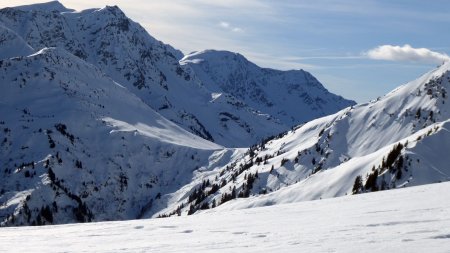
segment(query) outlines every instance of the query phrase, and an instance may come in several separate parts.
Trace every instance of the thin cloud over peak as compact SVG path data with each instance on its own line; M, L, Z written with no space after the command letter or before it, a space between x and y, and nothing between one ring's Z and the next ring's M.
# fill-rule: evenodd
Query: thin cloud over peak
M402 46L386 45L382 45L368 51L365 54L368 58L376 60L401 61L417 62L434 63L441 63L444 61L449 61L450 57L446 54L436 52L426 48L414 48L407 44Z

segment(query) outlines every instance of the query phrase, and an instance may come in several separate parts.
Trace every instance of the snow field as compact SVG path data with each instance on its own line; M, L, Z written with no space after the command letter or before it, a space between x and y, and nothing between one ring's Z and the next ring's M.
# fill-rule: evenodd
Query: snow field
M211 211L197 215L160 219L138 220L38 227L0 228L0 252L228 252L450 252L450 199L445 193L450 191L450 183L441 183L382 192L305 202L231 211Z

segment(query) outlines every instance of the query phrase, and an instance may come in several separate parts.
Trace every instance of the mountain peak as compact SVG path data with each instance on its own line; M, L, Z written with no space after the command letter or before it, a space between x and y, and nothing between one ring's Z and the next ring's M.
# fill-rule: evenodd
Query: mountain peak
M121 16L126 17L125 13L116 5L111 5L113 6L108 5L104 7L99 9L98 11L106 11L110 13L115 16Z
M73 9L69 9L67 8L62 4L58 1L49 1L51 2L40 3L28 5L24 5L15 7L13 8L24 11L46 11L51 12L49 11L66 12L70 12L74 11Z
M227 51L209 50L195 52L187 55L179 62L193 69L195 73L203 79L203 83L208 89L217 93L226 93L238 98L259 111L267 112L279 119L286 125L296 125L315 118L336 112L338 108L343 108L353 105L354 101L346 100L327 91L319 81L314 76L307 72L302 70L295 70L285 71L266 68L262 68L246 59L243 55ZM297 113L300 107L303 113Z

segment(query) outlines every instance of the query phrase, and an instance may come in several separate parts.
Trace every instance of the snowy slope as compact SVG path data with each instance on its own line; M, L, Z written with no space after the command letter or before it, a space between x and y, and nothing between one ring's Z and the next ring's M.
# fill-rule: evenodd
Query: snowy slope
M174 191L190 181L196 168L208 162L215 163L209 157L218 150L217 158L230 152L218 145L205 140L186 131L158 114L125 88L108 77L97 68L59 48L48 48L29 56L0 61L0 88L2 92L0 99L0 168L0 225L53 224L73 222L131 219L139 217L143 212L153 212L158 210L160 196Z
M0 59L5 59L22 56L26 56L32 54L35 50L30 46L19 36L13 31L1 25L1 22L0 25Z
M262 110L267 106L259 106L257 102L243 99L236 96L236 92L226 92L209 89L209 85L204 85L204 77L209 84L208 78L203 72L200 77L190 68L182 67L178 62L183 56L181 52L153 38L138 24L127 18L117 6L109 6L99 9L91 9L78 12L70 11L57 2L12 8L0 9L0 24L15 32L32 47L37 50L46 47L56 47L63 48L84 60L98 67L109 76L135 94L148 105L168 119L189 131L203 138L228 147L243 147L248 146L266 137L288 129L298 121L287 121L279 117L282 113L274 113L276 109ZM299 117L303 120L321 116L325 113L332 113L348 105L343 99L327 100L326 96L331 96L309 73L307 78L313 80L314 100L326 99L328 109L323 110L316 105L307 106L303 104L295 110L295 114L305 114L309 117ZM277 79L278 83L286 81L290 84L283 85L284 93L289 93L290 86L305 82L304 71L299 75L290 75L287 80ZM297 102L286 96L287 107ZM233 85L241 85L241 80L236 80ZM276 74L276 70L265 75ZM312 100L308 96L301 100ZM277 106L285 105L277 102ZM287 111L285 107L279 111Z
M201 209L206 209L227 203L219 208L230 209L243 208L341 196L350 194L446 181L450 180L450 172L448 154L450 139L450 110L447 92L450 88L450 63L447 63L415 80L402 86L383 97L369 103L347 108L335 114L311 121L292 130L267 139L243 152L238 159L231 160L229 164L210 173L197 176L190 185L179 190L177 194L172 194L174 205L158 214L163 216L174 212L191 214Z
M207 89L219 94L228 93L240 99L252 107L279 119L285 124L289 126L297 125L329 114L335 113L337 108L343 108L356 104L353 102L328 92L316 78L304 70L298 70L282 71L259 67L239 54L226 51L208 50L189 54L180 61L182 65L192 68L202 81Z
M397 190L331 199L242 210L207 213L192 216L159 219L38 227L0 228L0 251L11 252L179 252L384 252L450 252L450 199L445 193L450 191L450 183L443 183Z

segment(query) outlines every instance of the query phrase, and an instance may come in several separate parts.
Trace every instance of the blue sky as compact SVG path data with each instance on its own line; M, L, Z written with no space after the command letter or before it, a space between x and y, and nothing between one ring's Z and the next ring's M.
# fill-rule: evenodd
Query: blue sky
M383 95L398 86L419 76L435 67L448 58L450 51L450 33L446 32L450 24L450 1L444 0L378 0L330 0L311 1L232 0L60 0L67 7L77 9L117 5L130 17L145 27L151 35L187 53L211 48L239 52L260 66L281 69L305 69L318 78L330 91L360 102L365 102ZM11 6L39 2L34 0L1 0L0 7Z

